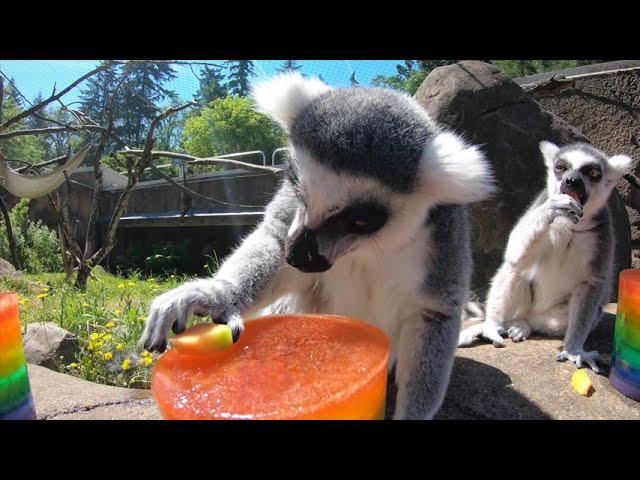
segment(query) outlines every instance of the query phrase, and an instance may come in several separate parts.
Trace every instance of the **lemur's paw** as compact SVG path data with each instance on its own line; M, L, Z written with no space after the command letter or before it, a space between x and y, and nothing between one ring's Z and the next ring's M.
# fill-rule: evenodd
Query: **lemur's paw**
M505 342L501 335L504 332L499 328L495 328L491 326L487 326L486 322L480 324L471 326L462 331L459 337L458 346L461 347L468 347L477 339L481 337L492 342L495 347L505 347Z
M556 360L559 361L566 361L568 360L575 364L576 368L582 368L584 362L597 374L601 374L601 366L606 365L607 361L596 351L587 352L580 350L573 354L563 350L557 355Z
M531 332L531 328L524 322L518 322L510 327L507 331L509 338L514 342L521 342L527 339Z
M146 350L151 351L163 352L167 346L167 340L170 329L176 334L182 333L185 329L188 321L192 315L205 316L212 316L217 323L225 323L231 326L234 342L238 339L243 329L242 319L233 307L233 297L232 292L227 292L225 284L214 283L210 280L197 280L185 284L156 297L151 304L144 331L139 342Z
M567 194L557 194L550 197L548 201L549 209L552 215L552 220L560 216L566 217L577 224L583 215L583 209L579 202Z

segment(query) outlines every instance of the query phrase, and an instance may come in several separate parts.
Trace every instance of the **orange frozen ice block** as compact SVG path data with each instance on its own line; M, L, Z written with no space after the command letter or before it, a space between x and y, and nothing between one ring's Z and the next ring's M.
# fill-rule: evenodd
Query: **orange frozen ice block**
M164 419L382 419L384 414L389 346L387 336L378 328L362 322L338 316L305 314L264 317L247 322L245 330L237 343L225 350L212 351L209 355L184 353L173 347L160 358L155 367L152 378L152 389Z

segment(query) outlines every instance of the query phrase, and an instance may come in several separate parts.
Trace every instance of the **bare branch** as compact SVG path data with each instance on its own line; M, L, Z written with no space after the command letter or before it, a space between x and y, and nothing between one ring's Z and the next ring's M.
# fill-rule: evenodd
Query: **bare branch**
M210 157L202 158L182 153L163 151L151 151L152 157L157 158L163 157L179 159L188 161L190 165L224 165L264 173L269 173L278 176L283 174L283 170L279 168L252 164L250 163L219 157ZM132 154L141 155L143 151L138 149L131 149L118 152L124 154Z
M96 74L111 67L114 62L107 62L104 64L99 66L76 80L59 92L38 103L23 111L17 115L5 121L4 123L0 124L0 132L6 130L9 126L14 124L34 113L40 110L50 103L55 101L84 81Z

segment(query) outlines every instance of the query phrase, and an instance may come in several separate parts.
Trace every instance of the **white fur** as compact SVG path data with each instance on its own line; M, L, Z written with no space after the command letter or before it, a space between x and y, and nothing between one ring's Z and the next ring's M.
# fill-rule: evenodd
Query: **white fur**
M495 190L494 180L487 160L482 152L477 147L466 144L460 136L450 132L442 132L426 145L421 164L421 176L423 180L423 190L431 196L443 202L452 203L468 203L483 200L489 197Z
M258 84L252 88L252 95L259 111L270 116L280 124L284 129L288 130L296 115L315 98L331 88L316 77L307 79L297 72L281 74Z

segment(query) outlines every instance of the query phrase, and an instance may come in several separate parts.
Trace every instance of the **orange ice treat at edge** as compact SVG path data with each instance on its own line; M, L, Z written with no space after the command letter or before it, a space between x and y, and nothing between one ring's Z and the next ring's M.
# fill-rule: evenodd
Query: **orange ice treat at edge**
M382 419L384 414L389 348L389 341L381 330L366 323L338 316L305 314L264 317L246 322L245 330L237 343L225 350L213 351L208 355L190 355L173 348L162 356L155 367L152 378L152 389L164 419Z

